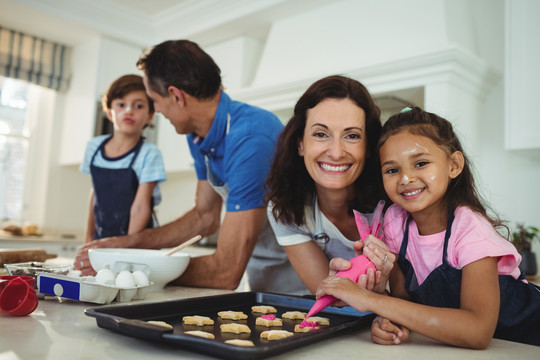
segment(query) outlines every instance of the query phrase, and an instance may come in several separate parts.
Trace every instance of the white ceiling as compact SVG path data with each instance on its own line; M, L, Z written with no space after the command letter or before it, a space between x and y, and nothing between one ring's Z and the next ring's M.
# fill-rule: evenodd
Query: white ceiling
M74 45L97 35L102 35L125 41L143 47L147 47L168 39L187 38L205 46L237 36L246 35L264 38L274 21L328 4L327 0L0 0L0 26L24 32L69 45Z

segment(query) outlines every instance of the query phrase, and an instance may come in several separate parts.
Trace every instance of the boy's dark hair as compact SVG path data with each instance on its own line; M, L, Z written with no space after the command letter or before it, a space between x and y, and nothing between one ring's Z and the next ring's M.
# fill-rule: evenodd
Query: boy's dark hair
M359 82L353 79L338 75L334 75L319 80L312 84L300 98L295 106L293 115L282 131L277 141L274 159L267 180L267 192L266 200L273 202L273 216L279 221L285 224L301 225L305 223L304 207L310 200L315 192L315 185L305 166L303 159L298 153L298 142L303 136L307 118L307 111L327 99L349 99L365 111L366 119L366 160L362 173L355 182L356 196L349 205L350 210L356 209L362 212L368 212L373 210L380 199L386 198L377 170L377 162L376 149L381 130L380 111L367 89Z
M407 132L416 135L424 136L430 139L444 151L449 156L458 150L463 154L464 160L464 164L462 172L455 178L450 181L444 199L449 213L454 211L459 206L466 206L485 217L495 227L505 227L502 222L498 217L488 215L486 209L490 209L477 191L469 159L465 154L462 146L454 131L451 123L447 120L435 114L425 111L418 107L415 107L409 110L405 109L400 113L391 116L384 125L382 131L378 146L379 151L389 137L398 133Z
M146 92L142 76L130 74L122 76L109 85L107 90L102 99L102 107L104 111L111 110L111 105L113 100L122 98L126 95L134 91L141 91ZM154 113L154 105L152 100L146 95L149 105L149 113L152 114Z
M212 58L195 43L187 40L170 40L161 43L152 48L149 52L143 54L137 62L137 67L145 73L148 83L152 90L164 97L168 96L168 87L173 86L184 91L190 95L198 99L208 99L214 97L221 88L221 79L220 70Z

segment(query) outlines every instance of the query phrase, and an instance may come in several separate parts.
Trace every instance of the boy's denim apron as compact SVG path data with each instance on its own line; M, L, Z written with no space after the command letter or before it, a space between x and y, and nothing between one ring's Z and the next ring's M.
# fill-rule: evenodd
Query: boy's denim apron
M138 188L139 182L136 174L132 167L134 162L138 155L143 143L142 137L135 147L121 157L124 157L134 153L133 157L128 168L114 169L103 168L92 165L97 154L100 150L104 156L104 150L105 144L113 137L111 136L104 140L92 157L90 168L94 191L94 208L95 230L94 240L107 237L127 235L130 217L130 210L136 195ZM150 228L153 226L153 219L150 217L147 227ZM153 208L153 199L151 207Z
M500 299L500 309L498 321L494 337L508 340L536 345L540 345L540 289L533 284L521 282L524 276L522 272L520 279L515 279L509 275L499 275ZM445 239L441 265L431 272L424 282L419 287L412 264L405 258L408 242L409 224L411 220L411 215L407 221L398 259L398 264L406 278L405 288L413 301L419 303L431 306L450 308L460 308L461 281L462 271L450 266L446 260L447 248L451 232L451 228L454 218L452 211L448 221Z

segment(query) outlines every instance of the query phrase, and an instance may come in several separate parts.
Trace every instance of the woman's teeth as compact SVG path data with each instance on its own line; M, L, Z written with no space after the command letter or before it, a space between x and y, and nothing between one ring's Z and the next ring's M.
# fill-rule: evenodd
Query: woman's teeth
M325 171L340 172L346 171L352 165L343 165L335 166L324 163L320 163L320 167Z

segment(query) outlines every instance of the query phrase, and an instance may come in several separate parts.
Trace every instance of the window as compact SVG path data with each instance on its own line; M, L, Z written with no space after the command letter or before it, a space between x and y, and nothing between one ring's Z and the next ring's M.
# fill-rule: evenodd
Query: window
M25 169L27 159L30 136L26 113L29 84L23 81L8 78L0 77L0 220L22 220L23 212L23 197Z

